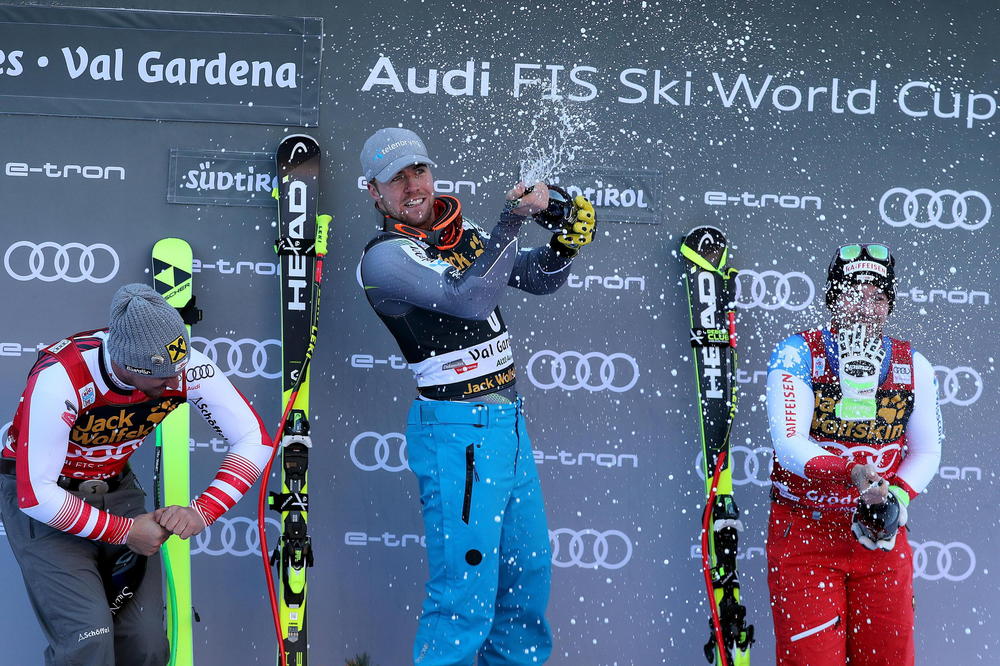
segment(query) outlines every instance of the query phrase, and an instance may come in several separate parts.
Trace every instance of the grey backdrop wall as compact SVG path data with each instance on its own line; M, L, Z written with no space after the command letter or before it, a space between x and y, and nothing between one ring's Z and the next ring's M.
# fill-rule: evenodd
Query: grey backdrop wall
M746 527L742 544L743 592L759 637L754 663L774 663L763 549L770 454L762 394L767 357L777 339L825 320L821 292L828 255L844 241L883 240L897 250L901 285L891 332L912 340L937 368L946 436L940 474L912 508L918 664L985 664L1000 646L996 624L996 431L996 260L997 70L993 41L1000 19L993 1L789 3L764 11L739 2L490 3L281 3L130 2L132 8L311 17L319 21L116 14L64 15L72 29L27 24L23 7L0 11L0 114L4 136L0 177L3 325L0 334L0 427L9 422L38 344L106 323L107 302L118 284L148 280L148 254L155 240L172 234L190 240L198 263L195 289L206 316L193 333L272 424L278 419L278 323L269 156L281 138L307 122L325 149L321 209L335 216L312 398L315 411L311 493L316 566L310 572L313 663L334 664L365 650L382 666L407 663L426 572L416 483L406 469L403 427L413 381L356 283L354 267L375 225L356 157L364 138L378 127L401 124L419 131L438 162L438 190L460 195L470 216L490 225L531 147L558 133L561 112L580 130L564 140L574 153L559 182L590 189L603 211L600 238L577 260L566 288L546 299L508 293L502 304L514 338L520 390L526 397L555 551L551 613L556 645L552 664L699 664L708 626L697 551L701 497L686 316L676 249L682 233L699 223L718 224L733 240L740 284L741 406L734 437L734 477ZM194 541L195 650L198 664L273 663L273 642L249 500ZM43 645L8 548L1 547L3 664L38 663ZM233 61L261 59L295 63L295 88L223 82L191 83L192 57L210 61L221 53ZM207 484L227 446L195 419L191 442L194 488ZM135 458L143 479L151 479L149 444ZM543 243L544 231L530 227L522 242ZM556 357L569 363L566 375L553 370ZM590 373L573 364L586 354ZM234 25L243 37L221 38Z

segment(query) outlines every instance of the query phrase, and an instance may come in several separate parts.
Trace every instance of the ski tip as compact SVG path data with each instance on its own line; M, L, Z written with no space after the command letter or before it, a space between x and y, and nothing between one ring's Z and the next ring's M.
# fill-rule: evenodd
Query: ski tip
M302 133L296 133L287 135L282 139L280 143L283 143L296 140L306 140L310 141L314 143L318 143L315 138L310 135Z
M706 225L697 227L688 232L683 239L681 245L681 254L686 258L696 263L701 263L698 259L706 261L711 265L711 270L719 270L726 262L728 251L728 242L723 232L715 227Z

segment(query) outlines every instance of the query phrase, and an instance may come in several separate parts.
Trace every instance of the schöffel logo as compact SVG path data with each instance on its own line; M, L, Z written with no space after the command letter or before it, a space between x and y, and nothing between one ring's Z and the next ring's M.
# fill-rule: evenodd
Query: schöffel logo
M125 166L109 166L69 164L59 165L46 162L40 165L17 162L6 162L4 169L4 175L12 177L27 177L38 176L50 178L124 181L126 177Z
M232 517L222 516L191 539L192 543L191 555L197 555L246 557L252 555L261 556L259 532L256 520L246 517ZM276 518L266 517L265 523L269 528L268 543L271 547L276 543L281 531L281 524Z
M601 531L589 528L580 530L561 528L549 531L549 538L552 555L552 564L559 568L577 567L589 569L609 569L614 570L622 568L631 560L633 553L633 544L626 534L618 530Z
M934 366L935 377L939 387L939 404L953 404L959 406L968 406L976 402L980 397L983 391L983 380L979 373L973 368L966 366L951 368L944 366Z
M879 210L882 221L895 227L913 226L919 228L938 227L944 229L960 228L966 230L976 230L987 224L991 218L992 208L989 198L981 192L972 190L961 192L951 189L934 190L922 188L912 190L896 187L885 192L879 200Z
M791 311L799 311L808 307L813 301L816 294L815 285L806 274L799 272L783 273L771 270L759 272L748 270L740 270L735 281L735 298L737 307L746 309L757 308L768 310L784 309Z
M280 355L281 341L276 339L257 340L249 338L235 340L223 337L210 339L193 335L190 343L204 354L228 376L233 375L245 379L258 377L273 379L280 377ZM270 347L273 351L270 355L268 351ZM270 362L273 357L274 363Z
M606 354L601 352L582 353L574 351L557 352L552 350L540 350L531 356L527 365L527 372L530 382L539 389L546 390L558 388L569 391L584 389L591 392L608 390L617 393L625 392L634 387L639 377L639 367L634 357L623 353Z
M273 155L263 152L213 151L175 148L170 150L167 202L178 204L257 206L273 206L272 190L277 187Z
M62 244L50 241L37 243L23 240L11 244L4 254L4 266L8 275L18 281L40 280L44 282L64 281L74 283L85 281L96 283L106 283L117 275L120 263L117 252L110 246L101 242L89 245L73 242Z

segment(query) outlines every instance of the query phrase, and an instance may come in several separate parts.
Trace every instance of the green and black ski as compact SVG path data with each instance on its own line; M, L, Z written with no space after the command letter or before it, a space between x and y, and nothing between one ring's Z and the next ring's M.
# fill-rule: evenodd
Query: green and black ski
M307 570L313 563L313 551L308 529L308 475L309 455L312 445L309 420L309 365L316 342L323 257L326 253L326 237L330 216L317 215L320 171L320 149L314 138L304 135L294 135L285 138L278 147L276 155L278 181L279 233L275 246L280 262L280 301L282 344L282 418L276 438L281 454L281 492L271 492L267 498L268 508L280 512L282 529L278 544L265 566L279 641L279 663L291 666L304 666L308 663ZM262 554L267 557L263 513L263 500L270 468L269 464L262 487L258 526L261 531ZM279 598L275 600L270 565L279 567Z
M729 461L730 434L735 417L738 396L734 288L737 270L728 265L728 244L724 234L718 228L703 226L691 230L683 239L680 250L685 263L685 279L689 301L690 338L694 363L706 499L702 528L702 561L711 614L710 624L711 636L703 649L709 662L721 666L749 666L749 649L754 641L754 627L746 624L746 610L741 600L737 566L738 532L743 529L739 519L739 510L732 496L732 482Z
M171 649L169 666L193 666L192 620L194 613L192 603L190 541L172 535L164 544L161 551L167 585L167 626ZM155 431L154 491L156 508L161 506L160 478L162 469L163 503L167 506L176 505L187 507L190 503L189 444L190 412L189 405L185 402L167 416ZM179 310L190 334L191 325L200 320L201 314L195 305L195 299L192 292L192 249L186 241L178 238L165 238L156 242L152 250L152 275L154 288L172 306Z

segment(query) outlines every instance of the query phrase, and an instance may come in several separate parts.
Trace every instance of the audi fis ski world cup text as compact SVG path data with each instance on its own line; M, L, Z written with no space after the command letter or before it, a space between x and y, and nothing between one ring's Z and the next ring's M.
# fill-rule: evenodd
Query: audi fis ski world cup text
M923 80L883 83L873 78L861 81L846 81L834 76L817 84L796 80L789 74L781 76L756 72L696 72L688 69L681 74L661 69L630 67L613 71L585 64L514 62L495 66L492 61L471 59L461 63L424 63L412 65L381 55L363 74L362 92L388 90L403 94L487 97L494 93L511 94L516 98L539 86L543 88L542 99L586 102L611 96L617 103L629 105L646 104L662 108L709 107L718 105L745 113L761 110L774 110L786 113L826 113L837 115L875 116L884 105L883 96L892 95L894 112L913 118L930 118L949 121L968 129L994 118L997 111L997 99L993 94L968 90L947 90ZM888 85L890 93L881 92Z

